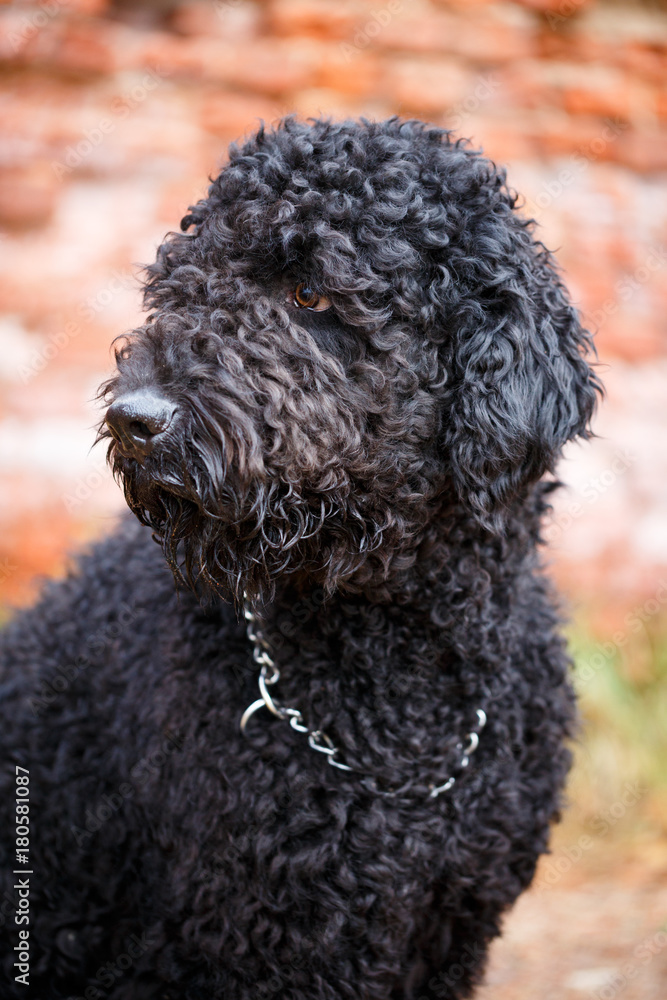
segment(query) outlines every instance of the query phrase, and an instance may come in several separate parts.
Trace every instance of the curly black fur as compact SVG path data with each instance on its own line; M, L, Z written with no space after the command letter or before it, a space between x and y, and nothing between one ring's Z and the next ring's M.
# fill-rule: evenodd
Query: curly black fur
M552 472L566 440L586 436L599 385L585 357L591 346L544 247L534 239L501 170L445 131L414 122L302 122L289 118L230 151L230 161L147 270L147 321L117 351L118 372L102 390L108 402L148 386L177 406L158 448L141 463L111 440L110 457L135 514L161 544L178 586L146 527L128 521L5 630L2 674L5 756L31 771L31 986L16 986L16 996L194 1000L379 1000L469 996L503 912L530 882L560 804L575 710L556 613L535 554ZM244 591L259 611L282 671L279 698L334 738L354 773L336 771L284 722L260 713L241 737L239 715L256 694L256 673L237 612ZM433 801L427 791L454 772L478 706L489 714L480 747L449 793ZM14 983L13 879L9 873L2 911L7 976ZM322 313L297 307L293 289L301 281L333 303ZM403 788L400 798L381 797L359 780L372 774L379 789ZM13 770L1 799L13 825ZM14 863L12 841L5 842L5 869Z

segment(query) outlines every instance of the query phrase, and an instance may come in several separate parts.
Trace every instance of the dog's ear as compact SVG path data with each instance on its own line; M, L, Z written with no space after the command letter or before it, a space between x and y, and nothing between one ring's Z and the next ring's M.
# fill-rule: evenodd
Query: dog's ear
M510 503L525 487L553 469L563 446L570 438L590 436L589 424L601 385L585 357L593 351L590 335L583 329L559 279L552 257L541 245L518 241L510 269L506 263L477 285L476 292L460 301L449 362L452 379L443 424L444 448L450 476L460 500L491 530L501 529Z

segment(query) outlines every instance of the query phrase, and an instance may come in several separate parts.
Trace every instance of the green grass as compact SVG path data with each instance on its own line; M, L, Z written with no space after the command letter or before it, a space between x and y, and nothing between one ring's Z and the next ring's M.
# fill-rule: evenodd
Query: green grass
M575 662L575 679L582 719L582 727L576 751L576 761L569 785L572 818L587 828L601 827L601 817L607 817L610 835L667 835L667 614L652 617L636 631L628 629L620 633L622 645L594 636L584 621L571 628L570 645ZM629 802L633 797L632 788L636 790L636 801Z

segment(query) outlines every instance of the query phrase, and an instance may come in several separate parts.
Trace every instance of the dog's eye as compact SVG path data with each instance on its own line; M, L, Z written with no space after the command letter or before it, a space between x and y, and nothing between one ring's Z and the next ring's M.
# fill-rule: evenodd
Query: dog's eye
M327 297L320 295L302 281L296 287L294 294L294 302L297 307L304 308L319 312L327 309L331 306L331 302Z

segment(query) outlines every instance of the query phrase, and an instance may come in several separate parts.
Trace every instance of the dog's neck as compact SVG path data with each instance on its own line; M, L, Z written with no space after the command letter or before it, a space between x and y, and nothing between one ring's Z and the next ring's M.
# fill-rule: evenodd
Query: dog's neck
M432 634L433 641L442 641L442 632L454 632L463 620L471 624L483 614L483 606L493 600L506 601L509 592L524 579L527 568L538 563L537 550L541 520L548 507L544 497L554 487L541 482L520 500L521 516L508 517L508 527L501 531L492 532L484 528L474 517L458 508L441 509L396 562L385 567L385 572L365 580L361 574L341 582L332 595L319 580L304 575L283 577L276 587L273 599L257 609L275 640L276 648L324 636L338 619L359 623L360 634L369 634L375 623L382 623L377 635L387 634L394 622L400 621L403 627Z
M252 667L254 684L250 685L246 723L250 729L269 724L272 702L285 709L281 725L290 725L336 766L350 764L360 781L370 775L370 788L386 789L401 774L412 797L424 799L447 793L465 772L480 739L487 743L486 715L495 720L498 694L512 683L501 664L511 662L517 613L536 598L537 581L526 570L535 559L540 517L545 507L539 488L528 500L524 518L512 520L511 534L491 534L469 519L443 519L423 535L403 577L406 586L386 592L340 589L330 596L316 582L294 577L283 579L271 603L255 609L246 606L266 644L265 678L276 679L262 691L258 683L262 661L258 643L249 638L249 656L254 646L261 658ZM402 745L400 733L414 728L419 718L419 745Z
M377 764L371 769L349 754L349 748L335 738L335 729L325 730L320 722L313 723L311 708L303 703L312 690L313 679L317 688L335 693L330 672L319 663L319 673L302 676L301 663L293 672L291 688L294 692L297 681L303 681L301 707L292 701L282 699L280 692L281 669L276 661L270 636L265 630L265 625L245 598L244 603L244 616L249 644L257 671L258 697L247 706L240 719L240 727L243 734L248 736L248 725L257 724L255 717L270 714L302 735L314 753L325 754L328 764L339 772L347 773L372 793L394 801L434 800L450 791L467 770L487 723L486 711L479 705L470 713L469 730L455 735L447 773L439 766L424 774L410 773L397 783L387 784L386 776ZM362 697L355 705L354 684L350 683L346 698L340 698L341 707L345 700L362 719L369 702ZM386 733L382 733L381 713L376 712L375 724L366 725L370 733L374 728L381 738L368 741L376 752L386 739ZM432 673L433 664L424 671L422 662L417 677L412 678L423 688L426 674ZM322 612L302 601L302 608L310 610L314 620ZM295 667L295 656L286 660L286 668ZM358 635L349 637L353 647L360 640ZM488 702L488 690L483 682L479 687L485 694ZM387 689L385 684L383 694L386 703ZM297 607L292 605L292 613L298 613ZM334 657L332 664L341 667ZM398 678L404 688L406 680Z

